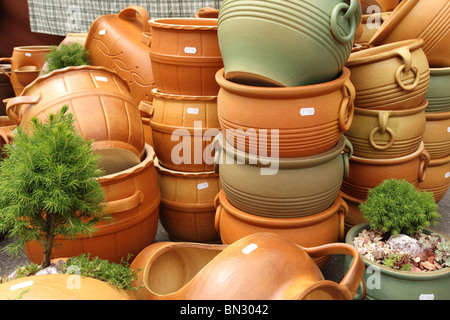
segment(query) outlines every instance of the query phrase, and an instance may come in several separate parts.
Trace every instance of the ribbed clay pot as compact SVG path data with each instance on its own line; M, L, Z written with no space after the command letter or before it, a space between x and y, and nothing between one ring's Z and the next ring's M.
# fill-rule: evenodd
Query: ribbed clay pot
M97 231L90 237L77 236L74 240L68 240L61 237L56 237L55 242L61 244L53 247L51 257L70 257L89 252L92 256L118 263L130 253L134 257L143 249L154 241L158 225L159 207L161 197L155 168L153 160L155 156L152 148L146 144L145 158L140 164L126 170L103 176L98 179L105 191L105 199L108 205L107 210L112 214L113 222L100 222L95 227ZM27 242L25 252L30 261L40 264L43 256L43 247L35 242Z
M447 0L410 0L406 1L402 1L393 11L389 18L382 24L380 28L370 40L368 45L375 46L410 39L423 39L424 41L422 48L427 57L430 67L446 67L450 66L450 57L448 53L450 49L450 2Z
M38 78L25 88L20 96L12 98L8 101L6 112L11 119L26 129L31 118L35 116L42 119L46 117L51 113L56 113L65 104L69 105L68 113L73 113L75 121L74 125L76 130L87 139L94 139L93 148L101 154L105 150L104 159L109 156L108 152L113 149L119 154L118 158L125 157L134 159L133 164L138 163L144 154L145 142L140 112L130 94L127 84L115 73L107 68L95 66L78 66L59 69Z
M374 188L385 180L394 178L399 179L404 179L417 187L425 180L428 165L430 161L430 155L425 149L423 141L415 152L408 155L400 157L388 159L375 159L353 156L350 160L350 164L349 177L342 182L341 190L348 195L365 201L367 197L369 189Z
M380 12L392 11L396 8L400 1L401 0L361 0L361 4L363 13L367 11L368 7L373 6L378 6L380 8Z
M423 102L429 85L430 77L430 73L427 58L422 49L423 39L408 40L382 45L352 53L349 58L346 65L351 71L351 80L356 90L355 107L373 109L407 109L415 107Z
M430 82L426 96L429 103L426 111L427 113L434 112L446 112L450 111L450 67L444 67L442 68L430 68Z
M250 214L272 218L294 218L313 215L328 209L336 200L343 180L349 173L349 159L352 155L352 147L350 142L343 136L332 149L314 156L295 158L276 158L260 157L240 151L234 148L219 134L216 138L219 148L216 152L216 172L220 173L221 184L228 201L236 208Z
M305 217L291 218L272 218L259 216L247 213L236 208L229 202L223 190L221 190L218 195L215 223L216 228L219 232L223 244L230 244L250 234L265 232L269 232L274 233L304 247L312 247L342 241L345 234L344 227L345 216L348 210L347 205L339 195L330 207L319 213ZM318 256L314 260L321 268L325 265L329 257L323 256Z
M214 78L216 71L223 67L223 63L217 37L217 19L201 18L166 18L164 19L154 19L149 21L151 28L150 56L155 84L158 91L170 94L205 96L213 96L217 95L219 88Z
M46 274L44 275L37 275L19 278L0 284L0 300L98 300L136 300L134 292L130 292L126 290L115 287L103 281L89 277L67 274Z
M363 14L367 11L363 10L362 19L360 29L360 34L358 38L355 37L355 43L363 48L367 48L369 41L383 22L387 19L391 12L379 12Z
M220 242L220 238L214 226L215 212L214 200L216 195L221 190L220 184L219 175L214 172L188 172L176 171L165 168L155 158L155 166L158 173L158 179L161 192L160 219L162 225L167 232L171 240L176 241L184 241L206 243L216 243Z
M358 0L296 0L287 2L282 0L273 1L255 0L224 0L221 6L218 18L218 37L224 63L225 73L225 78L231 81L249 85L264 86L279 86L294 87L321 83L330 81L338 77L352 49L355 32L361 21L361 8Z
M419 185L419 189L428 191L433 193L435 201L438 202L445 196L450 186L450 155L442 158L431 159L427 170L427 175L424 181Z
M420 106L414 108L397 110L379 110L360 108L355 107L354 118L352 125L345 135L352 144L354 148L354 155L367 158L394 158L404 156L412 153L418 148L424 137L426 125L426 115L425 110L427 106L427 101L425 100Z
M190 172L198 172L213 171L213 160L214 152L211 144L214 136L218 134L220 130L220 124L218 119L217 106L217 96L196 96L178 95L162 93L155 89L152 91L153 97L153 102L142 101L139 107L142 113L150 119L150 123L155 151L161 165L172 170Z
M432 159L441 158L447 157L450 153L450 111L439 113L426 113L426 122L425 133L423 139L426 149L429 153Z
M268 233L251 234L230 245L211 245L192 243L158 243L148 247L140 253L131 266L134 270L138 270L138 279L133 285L138 286L145 286L137 292L138 299L147 300L273 300L318 300L351 299L359 286L364 270L362 262L356 250L349 245L338 243L334 243L313 248L305 248L274 234ZM322 273L312 259L318 255L333 255L336 254L350 255L354 262L340 283L324 280ZM285 272L288 265L290 272Z
M25 46L13 47L12 57L0 58L0 62L11 64L11 74L9 75L0 69L1 72L9 77L16 96L20 95L25 87L35 79L37 78L45 63L46 55L51 51L51 46L32 45L30 46Z
M350 71L344 67L340 76L332 81L315 85L295 87L284 87L280 88L251 86L235 83L224 78L224 70L219 70L216 75L216 79L221 88L218 95L218 114L221 128L227 140L238 149L246 152L270 155L274 151L278 151L279 158L290 158L311 156L328 150L334 147L344 132L348 130L352 122L353 116L353 102L355 95L354 87L350 80Z

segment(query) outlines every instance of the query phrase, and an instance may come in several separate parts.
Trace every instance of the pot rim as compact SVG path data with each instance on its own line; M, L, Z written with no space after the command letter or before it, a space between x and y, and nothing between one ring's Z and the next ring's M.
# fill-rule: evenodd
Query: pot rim
M446 111L444 112L426 112L426 120L429 121L446 120L450 119L450 111Z
M216 171L194 172L190 172L178 171L167 168L160 164L158 159L156 156L154 160L153 160L156 170L159 174L164 174L170 176L180 177L187 178L191 178L195 179L200 178L205 178L216 179L220 175L215 172Z
M217 30L217 25L218 19L214 18L156 18L149 20L149 24L152 28L159 28L181 30Z
M188 102L197 101L217 101L217 96L203 96L187 95L173 94L161 92L156 88L155 88L151 90L153 97L169 100L190 101Z
M423 141L421 141L419 146L417 150L414 152L410 154L403 156L395 158L384 159L382 158L379 159L365 158L353 155L350 159L350 161L367 164L378 165L382 166L385 165L390 165L402 163L409 161L413 159L421 156L425 150L425 146Z
M226 69L224 68L219 69L216 73L215 78L221 89L240 96L260 98L261 99L297 99L323 95L342 89L346 81L350 80L350 70L344 66L339 76L331 81L316 84L292 87L264 87L247 85L233 82L226 79L224 75Z
M429 167L433 167L443 165L449 163L450 163L450 155L448 155L448 156L440 158L432 158L429 163L428 166Z
M48 50L50 50L52 46L50 45L31 45L27 46L18 46L13 48L13 52L14 50L25 51L42 51L43 49Z
M422 280L426 281L431 280L435 278L441 278L444 276L450 275L450 267L446 267L440 270L436 270L431 272L421 272L421 273L409 271L405 271L395 270L374 262L366 258L361 254L360 255L366 266L374 266L379 267L381 273L391 277L396 278L408 280ZM347 233L345 238L345 242L353 246L353 239L356 235L358 233L364 229L369 227L369 223L365 222L356 225L349 229ZM440 236L450 240L450 238L444 234L430 228L424 228L424 232L432 232L437 234Z
M422 103L415 107L406 109L401 109L395 110L397 109L382 110L365 108L357 107L355 105L354 109L355 115L358 114L368 116L375 116L379 114L380 113L388 113L390 118L393 117L398 117L412 115L423 112L428 106L428 101L429 100L425 99Z
M431 65L429 69L430 71L430 76L450 76L450 66L444 67L431 67Z

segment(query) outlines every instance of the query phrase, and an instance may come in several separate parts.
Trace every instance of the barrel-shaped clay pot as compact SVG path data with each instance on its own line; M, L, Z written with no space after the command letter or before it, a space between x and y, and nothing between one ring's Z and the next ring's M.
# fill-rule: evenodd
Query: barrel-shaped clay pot
M450 153L450 111L445 112L435 113L426 113L426 125L423 140L424 141L426 150L428 151L432 159L442 158L447 157Z
M434 112L446 112L450 111L450 67L444 67L442 68L430 68L430 82L426 96L429 103L426 111L427 113Z
M427 58L422 48L423 40L419 39L412 39L378 46L352 53L349 58L346 65L351 71L351 80L356 90L355 107L374 109L407 109L415 107L423 102L429 85L430 77L429 67Z
M20 96L12 98L8 101L6 112L11 119L26 129L31 118L35 116L39 118L45 118L51 113L55 113L66 103L69 107L68 112L74 115L74 125L76 130L87 139L94 139L93 148L100 152L105 149L114 149L125 154L132 153L139 162L143 157L145 146L145 142L141 118L138 107L133 101L126 83L114 72L103 67L93 66L78 66L59 69L38 78L25 88Z
M186 242L182 243L164 242L151 245L141 252L132 263L131 267L138 272L138 279L133 285L138 287L143 286L136 294L137 298L143 300L264 300L351 299L358 288L364 270L362 261L356 250L349 245L338 243L334 243L313 248L304 248L286 239L271 233L250 234L230 245L210 245ZM355 261L340 283L324 280L322 273L313 260L316 255L333 255L336 254L350 255Z
M339 195L330 207L319 213L309 216L293 218L276 218L253 215L238 209L229 202L223 190L221 190L217 196L217 208L215 220L216 229L218 230L223 244L230 244L250 234L265 232L269 232L274 233L304 247L312 247L342 241L344 236L345 216L348 210L347 205ZM325 265L329 257L325 256L318 256L314 260L321 268Z
M425 149L422 141L419 148L411 154L400 157L388 159L374 159L355 156L350 158L350 164L349 177L342 182L341 190L348 195L365 201L367 197L369 189L374 188L385 180L394 178L399 179L403 179L418 187L420 183L424 181L426 177L427 167L430 161L430 155Z
M402 1L393 11L389 18L382 24L380 28L370 40L368 45L375 46L410 39L423 39L424 41L422 48L427 57L430 67L446 67L450 66L450 58L448 54L450 47L450 2L447 0L436 0L432 1L426 0L409 0L407 1Z
M295 87L321 83L330 81L338 77L351 51L356 29L359 25L361 20L361 8L358 0L296 0L287 2L282 0L273 1L255 0L225 0L221 6L218 18L218 37L223 59L226 79L247 85Z
M352 155L352 147L350 142L344 137L331 149L318 155L298 158L278 158L260 157L237 150L219 134L215 140L219 145L219 150L216 149L216 170L220 175L221 184L229 202L238 209L254 215L276 218L292 218L312 215L324 211L332 205L338 195L343 180L349 173L349 159Z
M431 159L428 166L427 175L424 181L419 185L419 189L431 192L433 193L435 201L437 202L441 201L446 194L450 186L450 155L442 158Z
M162 225L167 232L171 240L176 241L182 241L206 243L216 243L221 241L214 225L215 213L215 208L214 201L217 194L221 190L219 175L213 171L211 172L185 172L172 170L165 168L155 158L155 166L158 173L158 179L161 193L160 216L160 220Z
M172 170L190 172L200 172L213 171L213 160L214 152L211 144L214 136L218 134L220 130L220 125L217 112L217 96L196 96L178 95L162 93L155 89L152 91L153 97L152 102L143 101L139 106L141 112L149 118L152 131L152 137L155 148L155 151L161 165Z
M418 148L424 137L426 125L426 115L425 111L427 104L426 100L419 106L414 108L397 110L379 110L360 108L355 107L354 116L354 120L351 127L345 134L352 144L354 149L354 155L367 158L394 158L404 156L412 153Z
M216 75L216 79L221 88L218 97L218 114L221 128L227 140L238 149L247 152L254 154L275 156L274 151L281 158L290 158L311 156L328 150L334 147L344 132L348 130L352 122L353 116L353 101L355 97L354 87L350 80L350 71L344 67L340 76L336 79L329 82L314 85L294 87L261 87L238 84L224 78L224 70L219 70Z
M119 263L122 258L127 259L129 253L135 256L144 248L153 243L157 230L161 195L158 183L156 170L153 162L155 155L152 148L146 144L144 160L139 164L126 170L103 176L98 179L105 191L105 199L108 205L107 210L112 214L113 222L102 221L95 226L96 230L92 237L76 236L74 240L69 240L62 237L56 237L55 242L60 245L55 245L51 254L51 258L74 256L88 252L94 257L97 256L102 259L106 259L112 262ZM27 242L25 251L30 261L40 264L43 256L43 247L35 242Z
M209 18L163 18L150 20L151 32L150 56L155 85L158 91L171 94L206 96L216 96L219 88L214 78L216 71L223 67L223 63L217 37L217 19Z

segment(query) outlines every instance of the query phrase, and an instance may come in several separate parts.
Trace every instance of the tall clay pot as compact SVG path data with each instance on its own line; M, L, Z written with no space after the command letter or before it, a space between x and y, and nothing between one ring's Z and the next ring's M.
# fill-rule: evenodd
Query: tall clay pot
M427 113L436 112L450 112L450 67L444 67L442 68L430 68L430 83L426 95L429 104L426 111Z
M442 158L432 158L428 166L427 175L424 181L419 185L419 189L431 192L433 193L435 201L437 202L441 201L446 194L450 186L450 155Z
M423 139L426 149L429 153L432 159L442 158L447 157L450 153L450 111L445 112L434 113L426 113L426 124L425 131Z

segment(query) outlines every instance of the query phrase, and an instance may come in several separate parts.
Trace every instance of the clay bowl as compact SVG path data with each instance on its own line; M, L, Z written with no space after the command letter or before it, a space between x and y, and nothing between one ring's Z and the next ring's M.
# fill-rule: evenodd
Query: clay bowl
M236 208L229 202L223 190L221 190L217 196L217 208L215 220L215 224L216 228L219 232L223 244L230 244L247 235L262 232L272 232L293 242L304 247L312 247L342 241L344 234L344 224L345 216L348 210L347 205L340 196L336 197L334 203L327 209L319 213L305 217L291 218L272 218L254 215L247 213ZM329 257L323 256L315 257L314 261L321 267L325 265Z
M426 125L426 109L428 104L426 100L418 107L408 109L394 110L379 110L359 108L355 107L354 118L352 125L345 135L352 144L354 149L354 155L367 158L394 158L404 156L414 152L419 146L424 137Z
M216 79L221 88L218 95L218 114L221 128L228 142L238 149L249 153L268 156L277 152L280 158L293 158L310 156L324 152L334 147L344 132L348 130L352 122L353 116L353 102L355 95L355 90L350 80L350 71L344 67L340 76L332 81L315 85L279 88L251 86L235 83L224 79L224 69L219 70L216 75Z
M442 158L447 157L450 153L450 111L445 112L435 113L426 113L426 125L423 140L424 141L426 150L428 151L432 159Z
M429 103L426 111L427 113L436 112L446 112L450 111L450 67L444 67L442 68L430 68L430 82L426 97Z
M352 155L352 147L348 140L342 137L336 145L331 149L318 155L298 158L280 158L258 157L235 149L219 134L214 141L219 143L218 151L216 148L216 172L220 173L220 179L223 190L229 202L236 208L250 214L272 218L294 218L313 215L328 209L336 200L343 180L348 174L348 160Z
M172 170L165 168L155 158L155 166L158 173L158 179L161 192L160 217L161 224L167 232L172 241L185 241L203 243L216 243L220 242L220 238L214 226L215 211L214 200L216 195L221 190L219 175L213 171L211 172L185 172Z
M362 261L357 252L352 246L339 243L335 243L313 248L305 248L272 233L260 233L247 236L230 245L211 245L192 243L160 243L149 246L138 255L130 267L138 271L138 279L134 286L145 285L137 294L138 299L145 300L261 300L351 299L356 291L364 272ZM352 256L355 262L339 284L324 279L313 258L318 255L332 255L343 254ZM289 272L285 271L289 265Z
M429 85L430 77L430 73L427 58L422 49L423 40L417 40L413 39L382 45L352 53L349 58L346 65L351 71L351 80L355 87L356 91L355 106L360 108L377 109L407 109L415 107L423 102Z
M341 190L348 195L364 201L367 197L369 189L374 188L386 179L396 178L397 179L404 179L417 187L425 180L428 165L430 161L430 155L425 149L423 141L415 152L406 156L389 159L373 159L354 156L350 159L350 173L348 178L342 182Z
M419 185L419 189L422 190L428 191L433 193L435 201L438 202L444 197L448 190L450 185L450 155L445 157L441 158L434 159L432 158L428 166L427 175L424 181Z
M430 67L446 67L450 66L450 57L448 53L450 49L450 2L447 0L437 0L433 1L421 0L409 0L407 1L402 1L393 11L389 18L382 24L380 28L370 40L368 45L375 46L410 39L423 39L424 41L422 48L428 60Z

